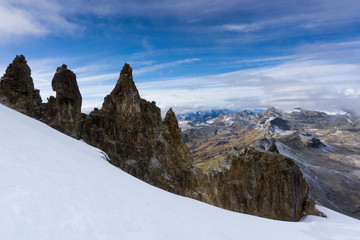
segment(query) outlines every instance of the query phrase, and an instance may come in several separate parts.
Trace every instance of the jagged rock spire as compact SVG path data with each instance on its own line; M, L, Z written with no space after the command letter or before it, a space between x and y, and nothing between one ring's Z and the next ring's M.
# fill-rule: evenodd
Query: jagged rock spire
M120 73L120 75L115 87L111 93L111 95L119 95L117 94L126 95L133 95L137 97L139 97L139 94L137 89L133 80L132 71L132 69L129 64L125 63Z
M31 75L31 71L24 56L22 55L17 55L13 61L8 67L6 70L6 72L2 78L1 83L1 88L5 90L8 90L8 93L11 94L15 92L24 94L25 95L31 94L34 88L33 79L32 81Z
M2 103L11 107L30 116L35 117L39 110L42 101L38 90L34 89L34 85L33 80L31 77L31 71L24 56L22 55L17 55L13 61L8 67L4 75L1 79L0 86L0 100Z
M56 72L52 80L52 87L55 92L56 90L56 97L59 101L64 99L73 100L74 104L76 101L77 107L81 107L82 98L78 87L76 76L72 71L67 69L67 67L64 63L62 66L57 68Z
M71 70L67 69L67 67L64 63L62 66L57 68L56 72L52 80L52 87L55 92L56 90L56 98L51 96L48 102L45 106L45 112L46 122L51 126L73 137L77 138L77 126L81 117L81 113L82 97L79 90L75 74Z
M120 73L120 75L115 87L110 94L106 96L103 105L103 109L115 109L119 113L126 113L126 115L130 114L138 113L141 111L140 106L140 96L138 91L133 80L132 69L129 64L125 63Z
M166 127L170 134L171 138L170 139L175 142L174 143L178 144L182 143L182 139L181 135L180 130L176 116L171 107L167 112L163 121L164 126Z

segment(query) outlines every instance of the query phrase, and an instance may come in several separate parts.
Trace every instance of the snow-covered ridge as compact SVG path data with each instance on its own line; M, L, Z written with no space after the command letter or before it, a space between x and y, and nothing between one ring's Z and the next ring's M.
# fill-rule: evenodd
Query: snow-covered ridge
M0 105L0 240L25 239L67 239L160 239L310 239L357 239L360 234L360 221L351 218L321 207L320 208L329 218L323 218L310 216L297 223L277 221L232 212L208 205L198 201L175 195L149 185L129 175L109 164L100 150L69 137L35 120Z
M300 113L304 111L312 111L324 113L328 115L344 115L348 114L347 112L340 110L331 110L333 111L325 110L321 111L317 110L311 110L309 109L305 110L300 108L296 108L294 109L288 110L284 110L284 112L289 113Z

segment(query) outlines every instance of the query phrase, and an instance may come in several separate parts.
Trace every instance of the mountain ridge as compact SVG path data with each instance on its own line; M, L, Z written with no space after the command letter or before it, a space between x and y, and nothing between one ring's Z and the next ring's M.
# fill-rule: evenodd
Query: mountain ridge
M42 121L58 130L75 138L80 139L106 152L112 164L144 181L173 193L189 197L231 210L249 213L270 218L292 221L299 221L303 215L318 213L315 209L315 205L308 197L308 186L301 172L289 167L286 172L286 178L282 178L284 184L280 191L274 191L264 187L261 194L266 196L265 200L276 198L275 194L282 196L280 201L274 201L275 205L257 204L263 200L256 196L259 192L258 185L263 183L275 186L273 182L282 176L281 171L277 171L277 165L269 164L266 168L271 168L276 177L254 179L251 183L243 185L246 180L232 171L238 171L242 165L232 168L225 172L204 172L194 165L192 157L181 137L175 113L170 109L162 122L160 110L154 102L150 102L141 98L132 77L132 68L125 63L115 87L105 98L101 109L96 109L88 114L81 113L81 96L76 81L76 75L64 65L57 69L52 82L53 88L56 92L56 97L50 97L48 103L40 103L36 109L36 114L32 112L33 109L25 108L23 112ZM255 173L262 177L262 160L286 162L291 160L279 155L274 158L266 154L262 154L261 159L257 159ZM17 102L8 101L7 95L3 94L1 101L11 107L18 108ZM26 71L20 80L25 79L33 87L30 71ZM35 99L30 98L19 98L19 102L31 103ZM224 189L231 190L220 197L215 193ZM19 69L31 69L27 66L26 61L22 61ZM18 59L26 60L23 56L17 56L12 63L17 65ZM235 163L245 164L240 158L230 159ZM19 82L15 73L8 81ZM257 151L251 151L246 157L257 156ZM252 185L253 191L247 192L244 187ZM298 179L296 186L291 179ZM10 88L6 91L11 93L15 89ZM13 69L11 63L8 69ZM277 211L273 211L274 206Z
M102 239L106 240L121 239L147 239L152 240L181 239L225 239L234 240L242 237L260 240L267 238L284 240L290 237L295 240L333 238L335 233L337 238L356 240L360 233L360 221L321 207L319 208L329 217L323 218L312 216L305 216L301 222L290 222L278 221L232 212L167 192L143 182L108 163L104 158L104 153L100 150L64 134L44 124L0 104L0 137L1 141L0 150L0 225L1 239L5 240L26 238L30 240L65 239Z

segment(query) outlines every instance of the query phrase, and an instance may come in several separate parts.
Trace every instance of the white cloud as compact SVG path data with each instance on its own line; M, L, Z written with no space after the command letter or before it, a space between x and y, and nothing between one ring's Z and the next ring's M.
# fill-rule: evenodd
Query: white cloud
M43 36L51 33L55 35L64 34L62 33L72 34L81 30L80 26L68 20L66 16L62 13L65 11L61 5L55 1L50 0L48 1L32 0L28 1L20 0L8 1L0 0L0 14L1 18L0 25L0 34L2 37L1 42L3 43L9 41L15 37L22 36Z
M345 88L347 89L343 89L340 93L346 96L347 97L354 99L356 99L360 98L360 87L359 89Z
M245 32L243 33L257 31L262 29L263 28L265 24L261 22L261 23L243 24L228 24L222 25L222 27L221 28L228 31L241 32Z
M102 82L117 79L119 77L119 73L110 73L106 74L102 74L91 76L88 75L88 74L85 76L78 76L77 81L80 83L84 83L99 82L97 83Z
M249 41L283 38L293 34L304 34L298 29L316 31L323 28L342 27L359 21L359 3L345 0L341 1L332 0L304 1L297 3L278 1L266 1L244 0L240 1L232 0L225 1L217 0L201 0L165 1L161 0L145 1L140 0L126 1L105 0L105 1L85 0L14 0L10 1L0 0L0 15L2 19L0 23L0 33L3 41L9 41L10 37L24 36L65 35L78 35L83 32L88 22L81 18L85 16L111 17L134 17L157 18L167 16L174 17L184 23L189 24L184 30L189 31L191 23L198 26L191 30L209 32L220 29L233 32L250 33L246 38L238 38ZM238 22L219 22L219 26L213 26L214 19L239 19ZM234 35L226 35L224 41L235 41ZM144 41L144 47L152 49L145 36ZM225 36L219 35L215 37L219 39ZM254 34L263 31L268 33ZM248 17L241 16L244 12ZM91 23L96 25L96 21Z
M352 109L357 111L360 104L360 63L357 58L360 47L360 41L338 43L309 45L299 48L296 54L269 58L249 59L249 61L257 62L268 61L272 62L271 66L253 68L213 75L205 75L197 77L183 77L144 82L137 82L137 76L144 73L149 73L161 69L177 67L181 64L191 63L200 60L196 58L191 58L170 62L157 64L153 61L139 62L138 66L145 66L134 68L134 80L142 97L150 101L155 100L164 112L171 106L177 111L197 110L222 107L243 108L255 108L273 106L285 109L291 109L297 107L331 111L338 109ZM94 107L101 107L104 97L111 92L118 78L120 69L116 73L109 67L107 61L83 66L68 66L77 74L80 90L83 96L84 108ZM30 60L29 64L33 71L33 76L35 87L39 88L44 99L53 93L51 89L51 80L57 67L63 63L74 62L74 59L53 59ZM238 63L248 62L244 59Z
M360 90L360 70L359 65L353 64L340 64L323 61L304 60L287 62L274 66L239 71L223 74L190 78L175 79L159 82L139 83L138 87L141 95L147 99L155 100L163 110L171 106L176 110L184 110L192 109L196 106L230 107L229 105L239 108L253 108L271 106L279 107L285 110L297 107L330 111L331 110L344 108L357 110L360 103L359 88ZM197 86L196 91L189 88L192 84ZM351 86L354 88L348 88L343 91L344 86Z
M36 18L28 12L22 9L17 8L9 5L3 2L0 2L0 14L1 18L0 25L0 32L2 36L19 35L34 35L38 36L47 34L48 30L38 22Z
M135 75L139 75L155 71L162 69L174 67L181 64L186 63L190 63L198 61L200 61L200 59L198 58L190 58L188 59L178 60L176 61L159 64L156 64L149 66L136 69L134 69L133 74Z
M280 57L276 58L282 62L271 66L254 68L220 74L195 77L179 78L137 83L135 68L134 80L142 97L150 101L155 100L164 113L171 106L178 112L182 111L201 110L212 108L261 108L273 106L287 110L299 107L318 110L334 111L345 108L357 110L360 103L360 65L355 62L347 63L339 63L331 59L327 60L314 60L316 55L309 55L309 59L303 56L307 55L302 52L297 55ZM84 109L88 109L101 106L104 97L111 92L118 77L118 73L103 73L98 69L93 72L89 72L85 75L78 74L78 79L81 92L83 96ZM175 66L184 63L189 63L198 59L186 59L173 62L152 65L139 69L140 73L155 71L159 69ZM77 67L85 74L92 66ZM328 46L327 51L332 48L334 46Z

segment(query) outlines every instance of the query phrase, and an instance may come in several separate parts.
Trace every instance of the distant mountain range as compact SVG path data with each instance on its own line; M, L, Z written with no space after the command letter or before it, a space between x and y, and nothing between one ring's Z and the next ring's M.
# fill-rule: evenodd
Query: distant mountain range
M359 118L352 114L344 114L330 115L322 112L297 109L288 113L280 111L274 108L270 108L260 113L256 113L252 111L230 112L226 110L211 111L200 114L185 114L179 117L179 124L185 141L193 155L195 163L205 171L210 171L214 169L218 171L228 168L231 158L240 154L246 147L251 146L261 151L268 152L276 152L294 159L300 168L310 186L310 193L320 204L360 219L360 127Z
M243 111L246 112L248 111L252 113L259 113L265 110L261 109L245 110L218 109L213 109L215 110L204 111L190 112L181 114L177 114L176 116L179 122L185 121L198 122L206 122L206 121L217 117L221 115L224 115Z

